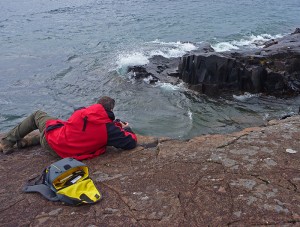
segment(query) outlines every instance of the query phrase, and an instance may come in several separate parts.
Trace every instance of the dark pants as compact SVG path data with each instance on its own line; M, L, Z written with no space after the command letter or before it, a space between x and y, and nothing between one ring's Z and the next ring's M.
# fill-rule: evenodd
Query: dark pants
M48 115L48 114L42 111L38 110L26 118L19 124L7 133L3 140L6 140L13 144L25 137L28 134L33 131L38 129L40 133L40 136L35 136L31 138L30 144L33 145L41 144L41 146L49 151L54 154L56 154L51 148L47 142L45 136L45 134L46 122L51 119L58 119Z

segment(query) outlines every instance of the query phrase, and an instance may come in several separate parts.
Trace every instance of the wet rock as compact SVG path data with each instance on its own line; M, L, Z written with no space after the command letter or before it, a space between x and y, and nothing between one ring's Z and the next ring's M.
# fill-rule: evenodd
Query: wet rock
M150 59L150 63L146 65L140 66L134 66L128 67L127 72L131 78L138 80L142 79L146 82L150 84L151 84L155 83L159 81L164 82L168 82L174 84L178 82L179 81L175 78L178 77L178 71L177 71L180 58L166 58L162 56L155 55Z
M32 175L39 174L47 166L58 159L48 154L39 146L17 150L10 155L0 154L1 183L0 188L0 218L2 226L34 226L47 225L58 226L63 224L69 226L224 226L228 225L237 226L265 225L284 226L294 226L300 223L300 208L299 199L300 177L299 173L300 157L299 147L300 129L300 116L295 115L282 120L273 120L264 127L249 128L242 131L224 135L207 135L196 137L187 141L142 136L138 135L139 144L137 148L129 151L123 151L109 147L106 153L96 158L83 161L90 167L90 176L103 195L103 199L95 205L74 207L48 201L38 194L26 194L21 191L23 185Z
M294 32L291 34L295 34L300 33L300 28L296 28Z
M145 68L141 66L133 66L128 68L128 73L132 73L130 75L131 78L136 79L136 80L143 79L147 81L147 83L152 84L159 81L159 78L155 76L151 73L147 72Z
M206 94L219 94L223 92L241 92L264 93L270 95L280 96L299 95L300 91L300 34L296 32L283 38L266 42L263 51L242 53L238 53L226 52L227 53L190 54L182 57L179 64L178 71L180 79L189 84L199 92Z
M275 44L279 44L277 43L279 42L273 39L270 40L264 43L264 48L270 47L271 46Z
M245 92L258 93L283 97L300 95L300 36L299 27L293 33L282 38L277 39L273 39L265 43L263 48L253 51L244 51L234 52L216 53L208 43L203 43L198 50L192 51L180 58L176 58L168 59L161 56L155 56L151 58L149 64L142 66L136 66L129 68L129 72L133 72L136 79L143 78L148 78L149 83L154 83L160 81L175 84L181 82L171 78L177 78L188 84L189 88L198 92L212 96L218 96L224 93L243 93Z

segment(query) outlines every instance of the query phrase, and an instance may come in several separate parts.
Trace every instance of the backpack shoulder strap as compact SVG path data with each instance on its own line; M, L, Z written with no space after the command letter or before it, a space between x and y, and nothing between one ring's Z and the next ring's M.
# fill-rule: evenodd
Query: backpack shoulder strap
M39 193L47 199L51 201L59 201L59 199L54 191L53 191L45 184L44 183L45 174L46 168L43 172L43 174L30 179L29 179L25 185L22 190L24 192L37 192Z
M47 185L43 184L40 184L36 185L31 185L33 186L28 185L24 186L23 191L24 192L37 192L39 193L47 199L51 201L58 201L60 200L57 196L55 192L50 189Z

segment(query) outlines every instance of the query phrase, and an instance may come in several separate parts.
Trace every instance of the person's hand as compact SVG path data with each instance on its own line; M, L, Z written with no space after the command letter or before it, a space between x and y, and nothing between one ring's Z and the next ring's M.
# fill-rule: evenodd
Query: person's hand
M120 122L122 126L122 128L129 127L129 123L127 122L120 121Z

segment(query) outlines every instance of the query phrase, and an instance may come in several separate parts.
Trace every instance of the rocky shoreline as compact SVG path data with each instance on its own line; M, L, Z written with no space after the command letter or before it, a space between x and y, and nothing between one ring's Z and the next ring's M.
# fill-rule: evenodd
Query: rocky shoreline
M282 38L271 40L265 43L263 48L248 51L216 53L210 45L204 44L199 50L190 53L180 58L168 59L161 56L154 56L148 65L130 67L127 72L136 79L147 78L149 83L153 83L159 81L174 83L178 83L178 79L188 84L189 88L198 92L212 96L220 95L223 93L232 93L236 94L245 92L258 93L283 97L295 96L300 94L300 30L298 27L293 33Z
M200 136L187 141L172 140L167 138L159 138L139 136L139 143L137 148L129 151L122 151L109 147L106 153L94 159L83 161L90 167L90 175L103 195L103 199L98 204L75 207L67 206L58 203L47 201L38 194L25 194L21 192L22 187L27 180L39 173L47 166L58 159L48 154L39 146L17 151L9 155L0 154L1 181L0 190L0 218L2 226L155 226L298 226L300 222L300 168L300 116L296 115L282 120L273 120L263 127L249 128L239 132L225 135L210 135Z
M44 168L59 159L49 154L39 146L19 150L9 155L0 154L1 181L0 190L0 218L2 226L183 226L300 226L300 115L282 117L285 119L270 121L266 126L243 129L243 131L222 135L204 135L185 141L161 138L138 136L138 147L129 151L121 151L109 146L105 154L91 160L83 161L89 166L91 177L103 195L103 199L98 204L74 207L48 201L38 194L26 194L21 191L25 181L42 172ZM167 59L160 56L153 57L148 65L128 68L128 74L135 79L146 79L149 84L159 81L176 84L185 81L192 90L214 97L223 93L235 93L249 92L284 97L300 95L300 29L296 29L294 33L280 39L267 42L264 48L255 51L216 53L207 43L199 50L179 58Z

